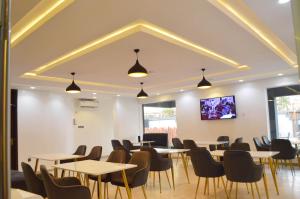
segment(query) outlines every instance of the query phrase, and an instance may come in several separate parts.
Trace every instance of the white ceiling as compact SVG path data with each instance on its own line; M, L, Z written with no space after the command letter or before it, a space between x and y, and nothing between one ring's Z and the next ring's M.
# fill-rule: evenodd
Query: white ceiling
M88 1L75 1L27 37L11 50L11 75L12 85L31 85L43 88L55 87L64 89L68 83L23 78L19 77L25 73L33 70L87 43L137 20L144 20L163 28L204 47L244 65L250 66L249 70L240 70L208 57L142 32L137 33L72 60L59 65L43 73L43 76L70 78L69 72L77 72L76 79L84 81L101 83L102 86L80 85L83 89L126 95L135 95L139 89L139 81L145 81L145 90L150 94L175 92L182 88L187 89L194 89L201 78L201 67L207 68L208 79L212 81L214 85L236 82L240 79L247 81L274 76L278 73L293 74L298 71L290 66L251 34L208 2L204 0L163 0L155 0L151 1L141 0L120 1L116 0L90 0ZM244 0L261 21L291 49L295 52L295 46L290 4L278 5L276 0ZM131 78L127 76L127 71L135 62L134 48L141 48L140 59L141 64L151 71L149 77L140 79ZM12 26L23 17L38 1L34 0L13 1L12 10Z

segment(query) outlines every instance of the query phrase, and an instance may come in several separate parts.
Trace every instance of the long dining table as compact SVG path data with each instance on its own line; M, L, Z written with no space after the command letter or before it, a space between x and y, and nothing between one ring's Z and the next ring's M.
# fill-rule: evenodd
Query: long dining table
M53 165L54 168L57 169L65 170L75 172L79 174L83 174L87 185L89 180L88 175L98 176L98 177L99 199L102 199L102 194L101 175L121 171L128 198L131 199L132 195L129 187L126 175L126 170L137 167L137 165L129 164L116 163L100 161L90 160L83 160L85 161L81 161L68 163Z
M160 154L167 154L170 158L172 154L179 154L182 158L182 160L185 172L188 182L189 184L190 182L187 166L187 162L185 156L184 156L186 152L190 151L190 149L181 149L165 148L153 148ZM173 165L172 167L172 171L173 183L173 187L175 188L173 169ZM140 150L141 149L137 149L129 151L133 153L135 152L139 152Z
M249 151L249 155L250 154L252 158L258 159L261 161L259 162L264 162L266 160L268 161L272 175L274 184L276 189L277 194L279 195L279 191L276 174L276 170L273 164L273 159L271 158L275 155L279 154L279 152L277 151ZM270 198L268 189L268 185L265 171L264 169L263 178L266 195L268 199ZM223 150L216 150L210 152L212 156L221 157L223 157L225 151Z

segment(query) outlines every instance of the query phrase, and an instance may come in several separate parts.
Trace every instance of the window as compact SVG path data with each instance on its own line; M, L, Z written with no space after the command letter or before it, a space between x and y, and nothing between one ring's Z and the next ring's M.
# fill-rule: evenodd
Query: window
M144 127L144 133L168 133L168 137L170 141L173 137L176 137L177 126L176 119L176 105L175 101L168 101L166 102L161 102L157 103L145 104L143 105Z

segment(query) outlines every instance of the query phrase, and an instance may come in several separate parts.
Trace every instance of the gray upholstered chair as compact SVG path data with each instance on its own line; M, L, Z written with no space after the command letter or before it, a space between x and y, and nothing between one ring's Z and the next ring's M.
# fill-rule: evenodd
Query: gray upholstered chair
M262 136L261 139L262 137L262 141L264 145L271 147L271 142L267 136Z
M229 196L232 190L233 182L236 182L236 194L237 196L238 188L238 183L250 183L252 195L254 199L253 184L254 183L257 191L259 195L259 192L257 182L261 180L263 176L264 168L264 166L260 164L256 164L253 160L253 159L249 153L249 152L244 151L230 150L224 152L224 165L226 177L230 182L230 189Z
M209 182L209 178L213 178L214 192L216 194L216 183L215 179L220 177L226 194L227 196L227 193L223 177L225 174L223 164L214 160L208 150L204 148L199 148L197 149L193 149L191 152L191 158L194 171L196 176L198 176L198 180L195 197L196 199L200 182L200 178L203 177L206 179L205 184L204 193L206 193L207 185ZM216 195L215 196L216 199Z
M137 152L133 154L129 162L129 164L133 164L138 166L137 167L127 170L126 171L126 176L128 181L128 185L130 189L138 187L141 187L144 195L145 199L147 199L145 189L145 184L147 183L148 175L150 168L150 156L149 152L143 151L139 152ZM125 187L122 176L121 176L120 172L115 173L111 174L111 184L115 185L117 186L116 195L118 191L121 195L120 189L120 186Z
M266 145L265 145L261 142L259 138L255 137L254 136L253 140L257 151L269 151L270 149L270 147Z
M246 151L250 151L250 145L247 143L232 143L230 147L230 150L237 150Z
M122 140L123 145L125 149L129 151L133 150L138 149L141 147L139 146L134 146L130 140Z
M91 150L90 152L86 157L78 158L77 161L88 160L94 160L99 161L101 159L102 151L102 147L100 146L94 146Z

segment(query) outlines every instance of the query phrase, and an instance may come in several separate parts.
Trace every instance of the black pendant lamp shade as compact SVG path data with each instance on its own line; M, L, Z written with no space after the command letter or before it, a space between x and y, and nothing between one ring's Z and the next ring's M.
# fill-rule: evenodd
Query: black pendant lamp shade
M140 50L138 49L134 49L134 51L136 54L137 58L136 62L128 71L128 76L133 77L144 77L148 76L148 72L147 72L146 68L145 68L139 63L138 58L138 54Z
M73 94L78 93L82 92L81 91L80 87L79 86L75 84L74 80L74 76L75 74L73 71L71 74L73 78L72 83L66 88L66 92L69 93Z
M137 94L137 98L142 99L144 99L148 97L148 95L143 89L143 88L140 89L142 90ZM139 83L141 84L141 87L143 86L143 82Z
M202 68L202 72L203 76L202 80L198 83L197 87L200 89L206 89L211 87L213 85L207 80L206 79L204 75L205 69L206 68Z

